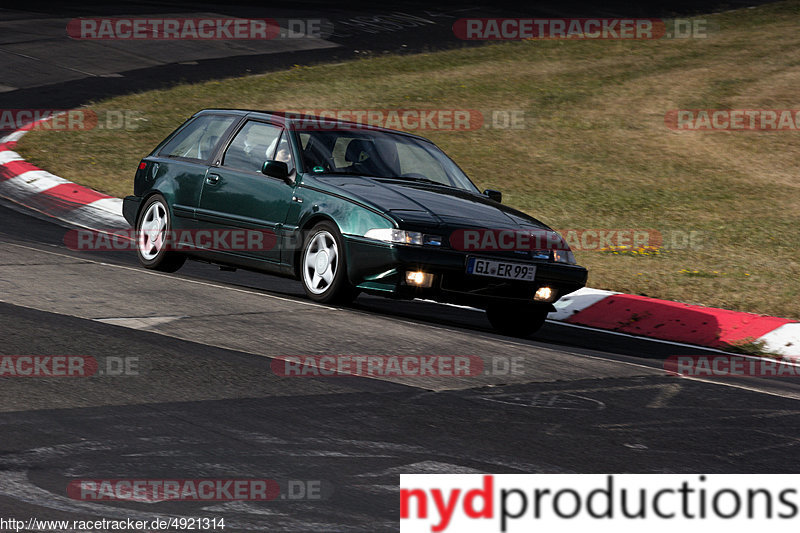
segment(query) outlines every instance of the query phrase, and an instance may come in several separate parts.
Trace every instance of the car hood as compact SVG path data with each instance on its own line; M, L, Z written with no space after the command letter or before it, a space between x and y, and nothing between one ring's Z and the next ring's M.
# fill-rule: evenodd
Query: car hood
M550 229L546 225L529 215L495 202L480 194L417 182L403 182L381 179L351 176L333 176L316 179L340 190L339 192L370 205L390 215L399 221L410 225L417 226L506 229Z

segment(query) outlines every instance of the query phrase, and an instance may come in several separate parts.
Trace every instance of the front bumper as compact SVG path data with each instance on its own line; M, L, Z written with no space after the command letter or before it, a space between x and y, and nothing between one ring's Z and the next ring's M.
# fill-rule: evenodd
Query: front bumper
M586 286L587 270L582 266L477 253L421 246L395 245L352 236L345 236L349 280L355 286L362 290L400 298L423 298L478 307L500 302L517 303L534 303L533 298L535 291L542 286L549 286L557 292L551 304L567 294ZM531 282L472 275L466 273L467 259L472 256L536 265L535 279ZM405 272L418 270L434 274L431 288L421 288L405 284Z

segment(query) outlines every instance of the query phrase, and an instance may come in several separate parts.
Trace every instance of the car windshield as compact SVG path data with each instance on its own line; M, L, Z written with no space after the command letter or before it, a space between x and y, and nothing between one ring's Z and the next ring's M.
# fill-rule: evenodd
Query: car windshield
M450 158L430 142L405 135L368 129L349 128L341 130L313 131L308 130L298 131L304 166L307 172L318 174L346 174L408 181L456 188L477 192L477 188Z

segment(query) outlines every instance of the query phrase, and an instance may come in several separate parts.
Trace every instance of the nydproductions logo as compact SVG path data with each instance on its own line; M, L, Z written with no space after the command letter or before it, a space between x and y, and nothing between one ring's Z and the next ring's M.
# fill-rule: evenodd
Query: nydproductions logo
M628 533L646 531L667 532L671 531L696 532L752 529L783 533L795 531L798 514L798 476L782 474L717 474L713 475L662 474L400 474L400 532L434 533L471 531L517 533L536 531L551 532L571 530Z

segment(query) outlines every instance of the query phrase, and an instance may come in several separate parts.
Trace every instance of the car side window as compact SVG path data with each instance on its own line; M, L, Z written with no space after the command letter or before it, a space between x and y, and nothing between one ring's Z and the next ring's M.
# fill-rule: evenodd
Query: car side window
M260 172L265 161L272 159L275 155L282 128L268 124L249 120L241 129L233 139L225 153L222 164L224 166L242 170Z
M181 130L163 147L158 155L169 157L186 158L204 161L213 155L214 150L220 139L237 118L233 116L209 115L201 115Z
M289 144L288 134L284 132L281 137L276 150L274 157L275 160L287 163L289 173L291 174L295 167L291 153L291 150Z

